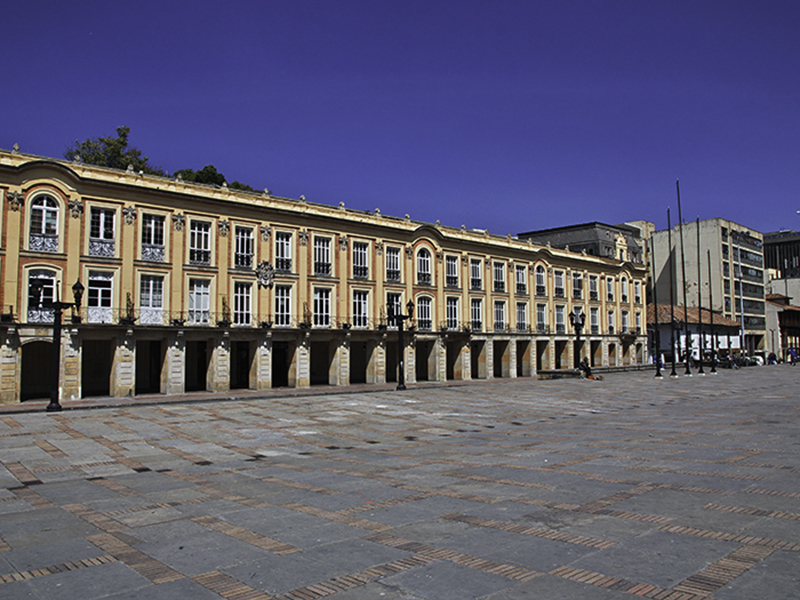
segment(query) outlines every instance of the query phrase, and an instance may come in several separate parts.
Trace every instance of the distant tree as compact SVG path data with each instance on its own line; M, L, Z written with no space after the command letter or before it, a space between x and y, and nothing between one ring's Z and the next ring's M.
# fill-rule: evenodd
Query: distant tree
M242 183L238 181L235 181L228 185L232 189L255 192L256 190L250 186L246 184Z
M213 165L206 165L203 169L196 171L189 169L183 169L176 171L173 175L176 177L180 176L184 181L203 184L209 184L221 186L227 182L223 174L219 173Z
M74 144L68 147L63 156L68 160L73 161L77 159L88 164L126 170L130 164L135 172L141 171L148 174L164 176L164 172L161 168L149 165L149 158L143 155L141 151L134 147L128 147L129 141L130 128L126 126L121 126L116 129L117 137L107 137L91 138L81 142L76 140Z

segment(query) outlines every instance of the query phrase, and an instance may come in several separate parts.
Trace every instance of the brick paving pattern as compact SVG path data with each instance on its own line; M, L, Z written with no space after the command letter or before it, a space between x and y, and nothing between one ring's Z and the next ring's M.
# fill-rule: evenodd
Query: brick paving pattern
M87 409L44 414L36 404L0 408L0 580L0 598L166 599L357 600L569 599L730 600L800 598L800 404L800 370L784 365L657 381L650 372L609 374L604 381L517 379L457 385L410 386L405 392L365 387L270 391L216 399L208 393L174 399L94 400L73 405Z

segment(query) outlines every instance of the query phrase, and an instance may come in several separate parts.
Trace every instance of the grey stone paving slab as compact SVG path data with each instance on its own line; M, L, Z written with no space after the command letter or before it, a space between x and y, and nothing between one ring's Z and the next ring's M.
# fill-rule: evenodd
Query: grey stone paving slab
M542 575L531 580L486 597L487 600L630 600L634 597L626 593L601 588L548 575Z
M152 585L150 581L119 561L89 568L75 570L31 579L31 586L40 597L47 598L79 598L83 600L97 600L121 593L139 593L146 594L145 590Z
M344 591L325 597L331 600L423 600L421 597L410 593L384 584L380 582L374 582L363 586Z
M82 520L58 508L43 508L37 510L3 515L0 530L0 536L13 548L31 547L54 542L76 538L80 538L101 533L98 529Z
M137 589L121 592L108 597L109 600L219 600L220 596L197 583L189 579L181 579Z
M415 568L383 579L382 584L389 586L396 586L426 600L460 600L481 598L516 585L513 580L496 575L478 571L459 565L440 561Z
M773 600L796 600L800 595L800 553L794 552L776 552L727 585L714 592L714 598L721 600L752 600L758 598Z
M4 570L0 574L9 574L14 572L31 570L73 561L100 556L106 553L86 540L79 538L74 538L40 545L16 548L2 553L3 563L0 567ZM0 589L0 597L2 594L2 589Z
M690 538L658 531L652 531L631 540L603 550L596 551L574 562L570 566L639 582L670 588L736 549L738 544L701 538Z

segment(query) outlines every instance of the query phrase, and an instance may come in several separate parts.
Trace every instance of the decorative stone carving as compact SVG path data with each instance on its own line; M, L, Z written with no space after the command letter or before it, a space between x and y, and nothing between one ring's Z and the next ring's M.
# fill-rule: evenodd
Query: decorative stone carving
M218 223L219 233L221 237L227 237L230 230L230 224L228 220L220 220Z
M443 261L444 255L443 251L439 250L436 253L436 255L438 263L442 263Z
M182 231L185 224L185 215L180 213L176 213L172 215L173 227L175 231Z
M377 256L382 256L384 247L383 242L379 241L375 242L375 247Z
M135 221L137 217L137 208L130 206L126 206L122 210L126 225L132 225Z
M407 259L411 260L413 257L413 250L411 246L406 246L405 249L405 251Z
M339 241L340 250L345 252L348 248L349 240L346 236L340 236Z
M12 154L19 154L20 152L20 147L18 143L15 143L12 148Z
M300 242L302 246L307 246L309 238L309 235L307 230L302 230L298 233L298 237Z
M13 211L19 211L24 203L24 196L19 192L15 191L10 193L7 195L10 209Z
M259 288L272 288L274 281L274 269L270 262L265 260L260 262L256 268L257 283Z
M261 240L264 242L268 242L270 240L271 236L271 229L268 225L264 225L260 227Z
M69 207L72 218L78 218L82 215L84 210L84 206L82 201L78 199L70 199L68 202L68 207Z

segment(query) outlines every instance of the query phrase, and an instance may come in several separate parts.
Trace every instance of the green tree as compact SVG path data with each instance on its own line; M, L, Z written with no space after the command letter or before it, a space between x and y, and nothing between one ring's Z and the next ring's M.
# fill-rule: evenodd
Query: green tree
M141 151L134 147L129 147L129 140L130 128L126 126L121 126L116 129L117 137L107 137L91 138L81 142L77 140L73 145L69 146L65 152L64 157L69 161L79 160L88 164L125 170L130 166L137 172L141 171L148 174L164 176L164 172L161 168L149 165L149 158L143 155Z
M185 181L195 183L216 185L221 186L227 182L223 174L219 173L213 165L206 165L203 169L196 171L189 169L182 169L177 171L172 175L179 177Z

